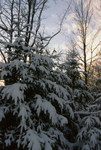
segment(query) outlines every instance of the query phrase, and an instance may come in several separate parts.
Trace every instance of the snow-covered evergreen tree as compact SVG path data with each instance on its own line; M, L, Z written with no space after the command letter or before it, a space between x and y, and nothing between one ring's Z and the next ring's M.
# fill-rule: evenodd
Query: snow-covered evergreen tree
M92 113L88 113L88 115L84 117L83 118L81 121L81 128L77 136L78 146L78 150L100 150L101 148L101 137L100 139L101 135L101 122L99 118L100 117L95 116L97 115L93 115L96 114L96 111L94 114L91 112Z
M62 64L62 66L66 73L72 80L72 89L75 89L75 81L79 80L80 78L80 73L78 69L79 69L80 62L79 64L77 57L78 59L78 55L79 55L75 49L75 47L73 47L73 49L68 50L68 53L67 53L65 62Z
M78 144L77 149L80 150L96 150L94 149L99 150L101 149L101 141L100 143L101 137L100 139L101 135L101 92L97 89L100 89L96 87L98 86L96 86L90 87L90 91L91 91L93 97L93 101L90 102L86 108L86 112L85 110L83 110L77 113L81 115L79 116L82 116L80 121L79 124L80 127L78 131L77 138L76 136L77 142L77 146Z
M14 42L15 43L10 44L8 43L4 43L6 48L11 48L10 55L9 53L10 58L8 63L0 63L0 78L5 81L5 87L1 88L0 101L0 149L5 150L12 149L21 150L19 149L30 150L43 150L41 149L47 150L58 149L65 150L70 149L70 145L68 140L66 139L62 129L66 123L68 128L68 122L69 122L68 118L73 117L73 113L72 109L69 104L70 103L71 95L70 93L71 91L68 85L72 81L63 73L57 72L54 68L55 66L53 60L48 55L37 53L37 46L36 48L36 52L32 50L24 45L24 39L21 37L17 37ZM64 110L68 115L70 117L65 117L63 114ZM24 61L25 55L28 55L27 62Z
M74 48L69 50L66 57L66 61L62 64L63 71L69 76L72 82L70 87L72 88L72 97L71 106L75 112L74 118L75 119L71 120L70 126L70 130L73 136L72 135L72 140L74 144L73 143L74 147L74 150L77 146L77 150L79 148L78 145L80 146L80 143L77 142L77 137L79 136L77 136L80 132L81 127L82 123L82 119L84 119L85 115L85 113L82 113L88 111L88 103L94 100L94 99L90 92L89 93L89 89L88 87L83 81L81 78L79 65L80 65L78 60L77 57L78 59L78 54L75 49L75 46ZM83 148L81 145L81 149ZM85 125L84 126L85 128Z
M93 100L93 98L89 91L88 92L88 88L87 86L83 81L81 78L80 71L79 72L80 68L79 66L80 64L78 58L78 54L76 50L75 51L75 47L72 48L74 49L70 49L67 54L65 62L62 65L62 67L65 72L70 78L72 81L71 87L73 91L73 100L78 103L76 104L79 105L78 107L77 105L77 110L81 109L83 108L80 108L80 103L82 107L83 106L88 102Z
M88 105L88 110L86 112L82 112L80 113L84 116L83 117L80 124L80 129L77 136L78 145L78 149L89 150L94 150L92 149L100 150L101 148L101 93L97 91L97 92L95 91L94 93L93 91L94 101ZM80 144L81 143L83 144Z

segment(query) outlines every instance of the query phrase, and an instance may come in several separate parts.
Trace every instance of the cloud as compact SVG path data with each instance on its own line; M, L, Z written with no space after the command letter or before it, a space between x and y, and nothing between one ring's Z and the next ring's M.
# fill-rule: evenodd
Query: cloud
M52 33L56 31L56 27L54 26L46 26L45 29L48 33Z
M63 29L66 33L70 34L72 32L72 28L69 24L65 23L63 25Z
M75 16L75 15L72 11L70 14L66 16L66 20L69 21L73 20Z
M53 14L50 16L54 19L57 19L59 17L55 14Z

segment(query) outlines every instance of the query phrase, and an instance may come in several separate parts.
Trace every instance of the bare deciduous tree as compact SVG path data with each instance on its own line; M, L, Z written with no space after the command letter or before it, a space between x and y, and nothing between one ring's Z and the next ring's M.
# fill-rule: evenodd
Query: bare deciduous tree
M99 48L101 45L101 43L100 42L94 46L95 38L96 40L98 33L99 35L100 28L96 33L91 40L88 39L89 35L89 28L91 24L91 21L93 9L91 8L91 4L92 0L88 0L84 1L85 0L79 0L78 3L74 2L74 9L75 17L75 21L77 28L76 37L78 37L77 40L77 49L83 52L79 52L83 55L80 58L80 59L83 63L84 79L86 84L88 83L89 73L93 63L96 59L99 53ZM88 56L89 54L89 58Z
M36 46L38 51L40 54L46 48L49 43L53 38L55 36L59 33L60 33L63 22L63 21L68 10L70 5L68 5L67 9L63 15L62 19L61 19L59 27L57 30L57 32L50 36L48 36L42 35L40 28L41 26L42 16L44 11L47 6L48 0L4 0L2 6L2 11L0 15L0 44L2 45L1 48L0 52L2 56L2 57L5 62L10 61L10 51L12 50L10 44L12 45L16 38L17 37L22 37L24 41L24 44L26 48L29 47L31 51L32 49L34 52ZM5 50L6 50L3 46L4 43L7 43L7 50L9 51L9 55L7 56L5 56ZM27 55L24 56L24 60L26 63L27 57Z

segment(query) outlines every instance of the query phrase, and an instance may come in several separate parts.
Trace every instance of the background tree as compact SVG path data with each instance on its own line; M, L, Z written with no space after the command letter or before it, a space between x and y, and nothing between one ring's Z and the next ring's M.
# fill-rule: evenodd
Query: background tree
M91 79L90 80L91 82L90 83L91 87L94 86L98 87L100 90L101 82L100 84L101 80L100 82L101 74L101 61L99 60L94 63L93 64L93 65L90 71L90 75Z
M78 60L78 56L79 54L76 50L76 43L72 42L72 44L70 48L66 54L66 59L62 65L62 67L61 67L70 78L72 81L72 85L71 83L72 89L75 89L75 81L79 80L81 77L80 78L80 73L79 68L80 70L80 64Z
M23 46L28 47L29 47L30 50L34 51L34 48L37 47L38 54L39 53L46 52L46 51L45 47L48 45L52 38L58 34L61 30L62 24L66 14L68 14L67 13L70 3L67 7L67 9L63 15L63 16L60 22L57 32L50 36L48 36L44 35L42 30L40 29L41 27L42 16L45 9L47 8L48 0L28 0L30 1L24 0L4 0L2 6L2 11L0 15L0 33L1 39L0 41L1 47L0 51L3 59L5 62L10 61L10 52L13 50L8 46L11 44L15 41L15 37L25 37L23 38L25 45ZM29 54L25 53L27 54L23 54L24 56L24 61L27 61L27 57L29 57ZM3 43L6 42L6 45L7 49L4 48L2 44ZM5 56L5 51L9 51L9 54L8 52ZM41 45L39 44L40 42L41 44ZM7 55L9 56L6 56Z
M64 62L61 66L62 70L69 76L72 82L71 85L71 87L73 91L73 99L76 103L77 100L79 106L80 104L81 103L84 108L85 104L91 100L92 102L93 98L89 92L88 90L89 90L88 86L85 84L81 77L81 72L80 74L81 70L80 66L81 64L79 62L78 57L79 55L77 51L76 50L76 45L77 44L73 43L71 48L72 49L68 50L66 57L66 60Z
M83 1L85 0L80 0L76 3L75 1L74 4L74 13L75 17L74 18L77 28L77 32L75 33L78 38L77 41L77 49L80 53L80 59L83 64L84 78L86 84L88 84L89 77L89 73L92 66L93 62L94 61L96 60L99 54L100 50L100 42L94 46L94 43L96 38L99 33L99 31L96 32L96 33L91 40L91 43L89 40L90 27L92 22L91 21L93 8L92 10L92 2L91 0Z
M72 97L70 106L71 106L74 112L74 118L69 122L70 126L68 133L72 133L72 137L73 136L71 141L74 143L74 150L77 146L77 150L80 146L80 144L77 140L77 136L80 131L81 127L81 121L85 115L86 114L81 114L77 113L80 112L82 113L88 110L88 105L89 103L94 101L94 99L92 95L89 91L89 89L87 85L85 83L81 78L80 71L80 64L78 59L78 55L79 55L76 50L76 46L75 43L73 43L71 49L68 50L66 57L66 59L63 64L60 65L60 68L62 68L62 71L65 72L66 76L67 74L71 80L71 82L70 86L72 90L71 95L72 93L71 97ZM82 148L84 147L82 146L81 146ZM69 138L71 139L70 136Z

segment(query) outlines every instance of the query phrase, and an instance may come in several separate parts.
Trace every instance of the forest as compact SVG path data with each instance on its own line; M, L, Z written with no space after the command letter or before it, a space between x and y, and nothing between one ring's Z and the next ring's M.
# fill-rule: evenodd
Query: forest
M43 31L42 28L43 15L49 8L49 3L52 0L3 0L0 4L0 150L101 150L101 36L99 36L101 33L101 0L92 1L94 0L64 0L67 6L60 19L59 20L57 30L50 35L45 32L45 27ZM63 31L62 29L67 16L71 15L72 13L74 23L76 27L74 31L72 31L70 41L67 47L68 50L62 52L55 49L49 48L51 41ZM58 4L59 0L53 0L54 5Z

